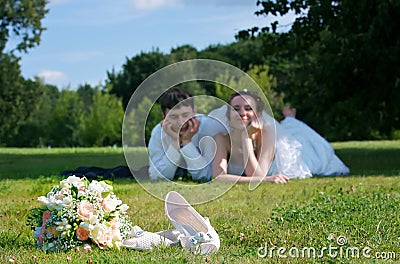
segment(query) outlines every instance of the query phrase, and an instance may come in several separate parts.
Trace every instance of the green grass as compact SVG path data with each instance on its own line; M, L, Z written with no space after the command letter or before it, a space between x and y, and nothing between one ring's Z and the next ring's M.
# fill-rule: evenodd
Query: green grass
M31 230L25 225L27 212L38 205L36 198L46 193L61 178L54 176L61 171L83 165L92 166L111 167L125 164L124 157L121 149L102 148L88 149L0 149L0 263L9 263L9 258L15 258L15 263L67 263L67 257L72 258L68 263L169 263L268 263L272 262L291 263L315 262L320 263L362 263L379 260L373 258L369 259L362 256L361 250L367 247L371 248L370 257L376 253L386 254L387 259L391 251L397 253L397 262L400 258L400 177L400 141L378 141L374 142L342 142L333 144L336 152L351 169L351 175L344 177L319 177L302 180L292 180L288 185L261 184L255 191L249 191L247 185L236 185L222 196L208 203L194 206L203 216L209 216L221 239L221 247L219 253L208 256L197 256L178 247L160 248L150 251L137 251L122 249L120 251L96 249L90 254L72 251L64 253L45 253L35 249ZM116 194L130 206L129 216L134 223L149 231L156 231L172 228L164 212L164 203L144 190L135 181L127 179L116 179L114 185ZM283 255L288 256L288 250L292 248L299 250L312 247L319 253L324 247L333 249L333 253L343 251L342 256L330 257L326 250L322 258L278 258L278 250L279 246L287 250ZM360 258L354 258L344 253L348 247L357 247L360 251ZM264 258L259 257L257 253L260 247L272 253ZM138 160L138 168L146 163L146 151L140 148L143 158ZM210 190L224 188L224 184L211 183ZM347 243L338 248L337 239L346 237ZM163 184L159 183L155 188L164 188Z
M365 141L359 142L359 141L335 143L332 144L334 147L337 154L350 168L352 175L367 175L371 176L376 175L385 175L387 176L400 175L400 140L395 141Z
M71 148L67 149L59 148L44 149L12 148L0 148L0 179L11 178L11 179L36 178L41 175L46 176L56 175L65 170L71 170L81 166L96 166L106 168L110 168L126 164L122 148ZM137 163L134 169L138 169L147 162L146 151L144 148L137 148L135 150L140 158Z

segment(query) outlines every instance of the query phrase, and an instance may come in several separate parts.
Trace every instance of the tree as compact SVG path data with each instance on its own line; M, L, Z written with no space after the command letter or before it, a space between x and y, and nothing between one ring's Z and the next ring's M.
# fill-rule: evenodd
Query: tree
M93 95L92 99L92 103L89 108L89 113L87 113L80 124L80 128L79 139L80 145L87 146L104 146L116 144L120 144L121 140L121 129L124 113L121 101L114 95L100 91L96 91Z
M27 52L28 49L40 44L40 35L44 29L41 24L41 22L48 10L45 9L47 2L46 0L0 0L0 145L9 146L19 145L18 136L23 126L26 126L29 115L36 106L38 97L41 93L36 84L29 81L25 81L21 75L19 63L19 58L15 56L14 51ZM15 47L10 46L10 51L6 53L5 48L11 36L15 42Z
M264 42L264 49L285 50L278 55L284 60L290 60L285 81L278 84L279 90L284 91L288 100L296 107L301 118L331 140L387 138L400 128L400 97L399 93L400 79L400 69L398 65L400 50L398 19L400 12L400 1L358 0L342 0L330 1L298 0L276 1L257 1L262 8L257 15L284 15L292 11L298 16L289 32L276 34L275 42ZM277 21L272 27L274 33L278 25Z
M237 38L237 41L226 45L211 45L206 48L198 53L198 58L214 59L228 63L233 65L239 68L244 71L249 70L252 66L257 65L263 65L265 60L265 56L269 56L269 54L264 54L260 51L263 45L263 43L260 39L256 38L241 39Z
M45 16L48 11L46 8L47 0L0 0L0 51L2 54L10 37L13 36L20 39L16 41L15 47L12 51L16 50L22 52L27 52L28 49L34 47L40 43L40 38L41 34L45 29L42 25L41 21Z
M262 92L267 98L272 110L277 118L281 117L280 111L282 110L283 106L283 94L279 94L274 90L276 87L276 78L270 74L268 66L264 65L265 66L255 66L249 69L246 73L255 81ZM249 80L248 77L244 77L239 79L240 80L235 79L227 73L223 74L225 75L219 77L217 81L219 82L216 86L216 96L226 102L234 91L232 88L239 90L248 89L247 85ZM221 85L220 83L224 83L229 86Z
M35 108L37 104L37 100L41 93L36 84L30 81L25 81L21 76L19 61L15 56L6 54L0 54L0 145L7 146L13 146L18 143L17 137L21 129L26 123L29 116Z
M169 62L172 63L173 63L185 60L196 59L197 55L197 51L196 48L190 45L184 45L176 48L171 49L171 51L169 55Z
M20 67L16 58L12 56L4 54L0 54L0 145L7 146L9 141L18 134L19 127L18 122L26 116L26 112L24 111L23 107L19 107L21 103L20 96L21 96L18 92L22 86L22 79L20 75Z
M160 107L158 103L153 104L149 98L145 97L143 99L136 108L131 108L126 111L124 120L123 139L125 145L132 146L143 146L144 141L146 145L149 140L152 130L162 118L162 112Z
M84 116L83 104L82 100L75 91L63 90L60 95L52 112L52 116L50 120L51 125L49 133L52 141L50 142L52 146L67 147L79 146L79 140L81 132L81 128Z
M265 65L261 66L255 66L248 70L247 73L258 85L263 93L267 97L268 103L269 103L274 114L275 118L279 119L282 117L281 112L284 105L283 101L284 97L284 93L277 93L275 89L277 85L276 81L276 77L270 74L269 70L269 66Z
M91 87L91 85L87 84L83 84L85 85L79 85L77 91L77 92L83 103L85 111L85 114L88 114L93 103L94 96L95 94L99 89Z
M49 145L51 141L50 134L49 132L53 124L51 123L52 113L56 105L57 100L60 94L56 86L44 84L37 76L34 81L30 80L25 81L26 83L25 87L30 86L38 95L31 102L31 109L20 128L17 136L14 137L10 142L10 146L21 147L44 147Z
M125 63L122 67L122 72L118 73L113 72L107 72L106 88L110 93L122 98L124 109L126 108L130 99L132 95L140 84L149 76L155 72L168 64L167 57L162 53L157 50L147 53L143 52L136 56L130 59L126 59ZM150 93L153 91L147 91Z

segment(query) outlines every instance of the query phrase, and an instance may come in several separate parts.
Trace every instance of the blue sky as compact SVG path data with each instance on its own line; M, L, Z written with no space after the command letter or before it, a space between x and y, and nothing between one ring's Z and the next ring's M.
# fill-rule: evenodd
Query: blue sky
M26 78L40 77L47 83L56 85L60 88L67 88L76 89L79 84L87 83L93 85L101 84L106 79L106 72L114 69L118 72L127 59L138 54L142 51L147 52L157 48L164 53L169 53L172 48L186 44L190 44L200 50L211 44L226 44L234 41L234 35L240 30L257 26L262 27L267 25L273 20L254 15L255 11L261 9L256 4L257 0L100 0L51 0L48 6L50 10L43 22L47 30L43 33L40 45L23 54L21 61L22 74ZM282 20L282 24L290 23L291 17Z

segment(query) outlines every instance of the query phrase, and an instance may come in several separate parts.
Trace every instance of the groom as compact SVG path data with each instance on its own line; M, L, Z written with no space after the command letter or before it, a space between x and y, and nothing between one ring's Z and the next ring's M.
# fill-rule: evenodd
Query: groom
M215 152L215 148L212 138L213 134L212 123L213 120L204 115L197 115L192 96L185 88L172 88L167 91L158 99L163 113L163 120L153 128L148 146L149 156L149 175L152 180L162 179L175 180L179 179L205 182L211 180L211 162Z

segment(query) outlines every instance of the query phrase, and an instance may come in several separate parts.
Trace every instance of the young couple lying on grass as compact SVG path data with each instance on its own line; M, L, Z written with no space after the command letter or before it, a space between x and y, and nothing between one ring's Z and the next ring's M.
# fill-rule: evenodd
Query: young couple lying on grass
M149 156L149 175L152 180L161 179L175 180L180 178L203 182L213 179L220 181L237 182L245 183L253 181L259 182L264 181L276 183L287 183L290 178L306 178L315 175L344 175L349 173L347 166L336 156L332 147L326 140L304 123L296 119L294 109L284 109L285 118L280 124L263 110L264 104L260 97L254 93L246 90L233 93L230 97L226 105L212 111L207 115L197 115L192 96L188 91L182 88L171 88L160 97L159 102L163 112L163 120L153 128L148 146Z

